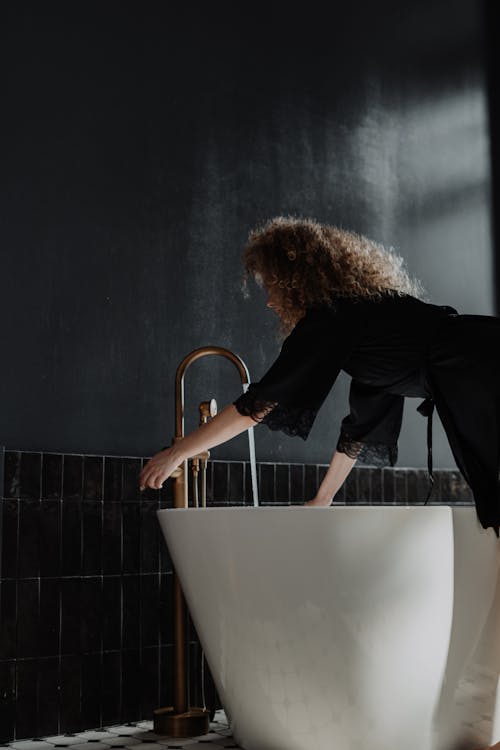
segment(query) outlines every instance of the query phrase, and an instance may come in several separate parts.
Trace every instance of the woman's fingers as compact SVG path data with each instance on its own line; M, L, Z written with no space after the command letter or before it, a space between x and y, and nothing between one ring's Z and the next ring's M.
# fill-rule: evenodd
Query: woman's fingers
M142 490L148 487L152 489L160 489L166 477L164 475L155 473L151 473L144 476L140 481L140 489Z
M155 479L155 475L157 471L156 460L156 456L148 461L143 468L139 476L139 482L141 491L146 487L157 488L153 486L153 480Z
M146 463L139 475L139 483L141 491L147 487L154 489L159 489L163 486L163 482L169 477L178 465L171 455L171 450L168 448L154 456Z
M148 470L141 474L140 484L140 488L143 489L147 487L154 489L159 489L161 486L164 479L169 475L164 472L159 472L157 466L153 464L152 466L145 468Z

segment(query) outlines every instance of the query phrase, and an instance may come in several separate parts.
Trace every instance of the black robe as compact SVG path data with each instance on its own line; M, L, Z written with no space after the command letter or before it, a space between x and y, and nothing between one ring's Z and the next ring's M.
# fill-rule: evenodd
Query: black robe
M307 439L316 416L342 369L352 377L349 395L350 412L342 421L336 449L372 466L395 465L405 396L424 398L417 411L428 417L428 467L432 491L432 415L434 404L443 425L457 466L473 493L479 521L483 528L493 527L498 538L500 521L500 317L460 314L451 306L428 304L407 294L401 295L389 290L379 298L357 297L338 297L333 304L309 308L283 343L280 354L264 376L233 402L239 412L267 425L271 429Z

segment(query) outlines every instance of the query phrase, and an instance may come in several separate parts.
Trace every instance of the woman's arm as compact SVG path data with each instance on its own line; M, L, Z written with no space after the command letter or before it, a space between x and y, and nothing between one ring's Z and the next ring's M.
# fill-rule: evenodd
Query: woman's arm
M188 435L167 448L156 454L146 463L139 476L141 491L146 487L154 489L160 489L163 483L184 460L229 440L244 431L258 424L252 417L241 415L233 404L229 404L223 411ZM342 485L357 460L350 458L347 454L335 451L329 468L316 494L315 498L305 505L330 505L333 498Z
M327 472L318 490L314 499L305 503L305 505L322 506L329 506L335 495L339 490L353 467L357 459L349 457L346 453L335 451L331 462Z
M226 406L220 413L185 437L176 442L171 446L161 451L151 458L143 468L139 476L141 490L147 487L154 489L159 489L163 483L183 461L230 439L258 423L251 417L241 415L233 404Z

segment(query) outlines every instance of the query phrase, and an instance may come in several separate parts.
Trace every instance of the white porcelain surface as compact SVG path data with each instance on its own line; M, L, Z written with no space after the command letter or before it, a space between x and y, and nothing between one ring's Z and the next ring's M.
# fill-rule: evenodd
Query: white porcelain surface
M499 543L492 531L480 528L473 507L344 507L312 508L300 506L167 509L156 512L235 740L246 750L451 750L468 750L500 739L500 712L495 710L500 658L500 589L498 585Z

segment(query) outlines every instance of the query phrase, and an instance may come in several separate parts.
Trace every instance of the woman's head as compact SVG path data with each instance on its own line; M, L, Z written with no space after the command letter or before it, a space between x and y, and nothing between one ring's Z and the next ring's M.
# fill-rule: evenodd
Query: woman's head
M308 308L331 303L339 296L377 296L387 289L421 298L424 291L419 281L411 279L403 267L403 258L391 250L357 233L307 219L278 216L251 231L243 255L245 271L244 285L251 276L268 292L270 305L281 318L281 332L286 335L303 315Z

